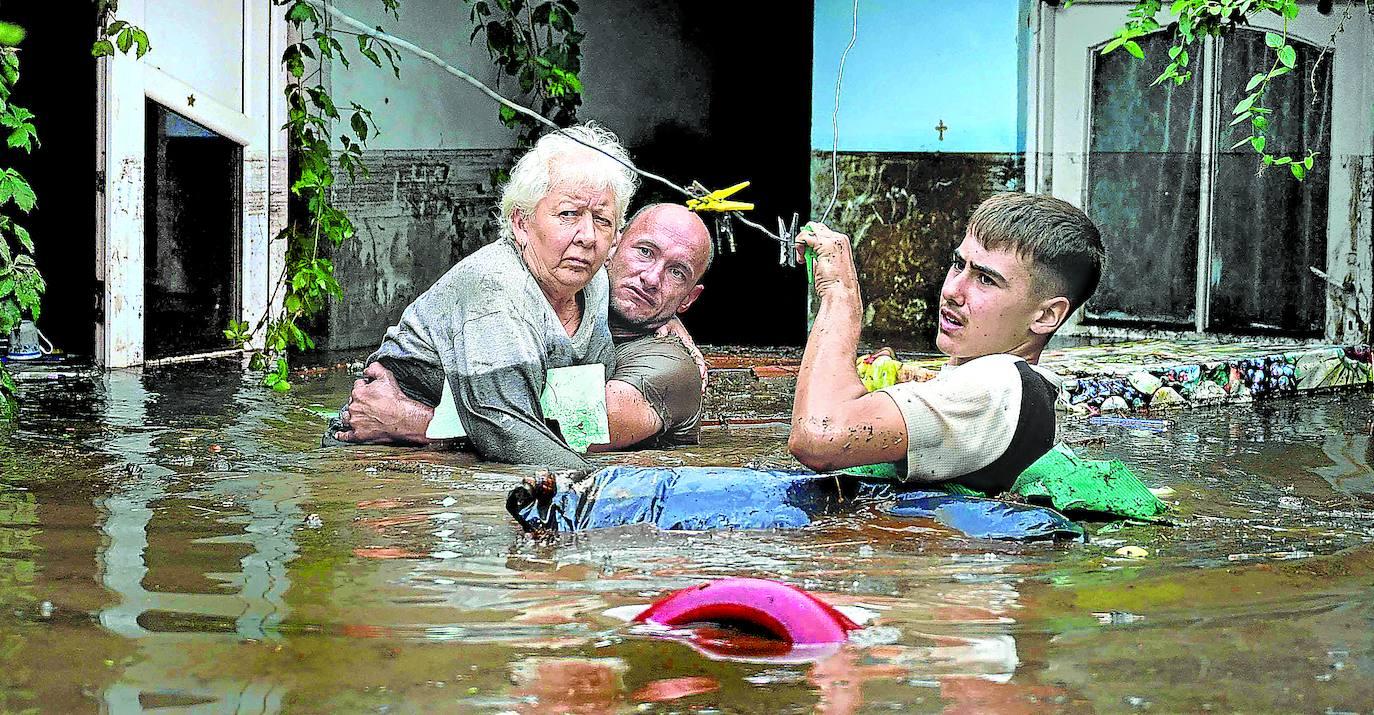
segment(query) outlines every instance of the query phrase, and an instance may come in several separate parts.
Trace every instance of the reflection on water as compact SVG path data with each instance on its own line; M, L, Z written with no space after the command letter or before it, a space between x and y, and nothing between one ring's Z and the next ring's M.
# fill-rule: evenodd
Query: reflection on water
M1176 526L1095 525L1089 545L1014 545L957 538L931 525L866 512L831 518L792 532L663 533L628 528L566 537L553 544L529 542L504 512L504 496L525 471L477 462L464 455L381 448L320 450L318 411L339 403L349 380L337 374L278 397L244 383L231 365L112 373L97 379L29 380L23 426L0 432L0 711L217 712L455 711L592 713L713 707L728 712L940 712L1357 710L1374 699L1370 584L1374 573L1374 509L1366 392L1179 415L1164 434L1068 422L1065 438L1106 437L1106 447L1084 449L1088 456L1124 458L1151 486L1170 487ZM845 647L818 660L720 659L679 642L638 634L616 614L703 579L728 575L781 578L873 616ZM788 467L784 425L707 431L699 448L618 456L637 464L744 464ZM1151 550L1142 562L1112 556L1125 543Z

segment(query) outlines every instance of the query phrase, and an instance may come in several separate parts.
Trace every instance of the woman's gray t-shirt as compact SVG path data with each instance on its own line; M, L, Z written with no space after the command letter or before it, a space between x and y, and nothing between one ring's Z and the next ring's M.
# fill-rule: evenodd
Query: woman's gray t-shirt
M394 373L401 389L410 397L431 406L438 405L446 378L452 391L461 422L474 449L485 459L510 463L534 464L563 469L588 466L545 422L539 402L548 369L601 362L610 376L615 367L615 352L607 322L609 286L605 270L600 268L579 295L583 318L574 334L569 336L511 241L500 239L463 259L406 308L398 324L388 329L380 347L367 361L380 363Z

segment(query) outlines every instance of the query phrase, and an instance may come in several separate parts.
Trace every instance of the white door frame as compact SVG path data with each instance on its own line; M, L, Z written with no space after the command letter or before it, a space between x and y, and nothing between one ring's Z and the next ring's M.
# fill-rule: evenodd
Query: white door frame
M270 304L279 309L283 297L271 289L285 269L285 242L272 240L287 224L287 135L285 129L285 72L278 61L286 42L285 8L258 0L240 0L243 23L243 92L241 109L224 104L131 55L118 54L100 59L98 73L97 169L104 178L97 195L96 279L103 285L103 318L95 325L95 363L111 369L144 364L144 235L145 99L151 99L243 146L241 201L237 274L241 320L255 324ZM122 0L118 18L143 27L145 16L162 2L193 1L214 3L218 0ZM157 37L152 37L152 52L157 52Z

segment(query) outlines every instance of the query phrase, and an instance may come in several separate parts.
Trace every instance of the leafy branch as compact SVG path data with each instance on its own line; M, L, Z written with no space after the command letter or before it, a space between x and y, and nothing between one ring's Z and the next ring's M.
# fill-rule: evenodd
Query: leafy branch
M141 58L152 49L149 38L144 30L125 21L113 19L118 8L118 0L95 0L99 39L94 42L91 53L94 58L116 55L116 52L126 54L134 48L136 59Z
M0 173L0 335L10 335L26 314L36 322L41 313L41 298L46 286L34 260L35 247L31 235L12 215L13 210L27 214L37 205L35 193L24 177L15 168L1 168ZM30 154L38 141L36 131L31 121L35 117L30 111L10 102L13 88L19 79L19 54L14 46L0 47L0 124L9 130L7 145L12 149L21 149ZM13 419L17 405L15 399L16 387L7 370L0 364L0 420L7 421Z
M582 101L581 64L581 43L585 36L576 30L574 17L579 7L574 0L554 0L536 3L519 0L464 0L471 8L470 17L474 27L470 36L470 42L482 34L490 56L498 69L498 86L502 76L515 77L522 94L523 104L537 108L540 113L562 127L576 123L576 112ZM538 122L503 105L499 110L499 118L505 126L517 131L517 143L521 146L530 146L544 129Z
M362 149L378 131L370 109L351 101L343 110L322 81L324 63L336 60L347 69L352 63L339 36L354 36L359 54L377 67L383 67L383 59L399 79L399 55L388 43L373 35L337 30L311 0L272 0L275 4L288 7L286 16L303 40L286 47L281 60L290 77L285 90L288 118L285 127L298 157L297 168L290 190L306 208L305 216L286 227L274 240L287 241L287 267L280 282L275 285L266 310L254 325L233 319L223 334L231 343L246 349L260 331L263 336L263 347L252 352L250 368L265 371L264 385L281 392L290 389L288 351L313 349L316 343L300 324L324 308L329 298L343 296L331 261L319 255L324 241L336 246L356 233L350 218L333 201L336 165L354 179L360 173L367 175ZM384 12L399 20L399 0L382 0ZM336 135L343 149L336 154L333 148L336 125L342 125ZM280 312L272 309L280 292L284 291Z
M1265 44L1274 54L1274 59L1268 70L1257 73L1248 82L1244 96L1232 110L1231 127L1249 121L1251 133L1234 144L1232 150L1248 144L1266 166L1288 166L1294 177L1301 181L1313 167L1317 152L1308 151L1303 155L1281 155L1270 152L1267 137L1273 110L1263 104L1271 81L1296 69L1297 51L1288 41L1288 24L1300 14L1297 0L1174 0L1168 11L1176 20L1167 27L1172 41L1168 54L1170 61L1151 86L1171 81L1179 86L1191 78L1189 47L1205 36L1219 36L1237 26L1250 24L1252 18L1262 13L1270 13L1283 18L1282 33L1266 32ZM1144 53L1137 40L1162 28L1155 18L1162 8L1162 0L1140 0L1128 11L1126 22L1102 49L1103 55L1122 48L1137 59L1144 59Z

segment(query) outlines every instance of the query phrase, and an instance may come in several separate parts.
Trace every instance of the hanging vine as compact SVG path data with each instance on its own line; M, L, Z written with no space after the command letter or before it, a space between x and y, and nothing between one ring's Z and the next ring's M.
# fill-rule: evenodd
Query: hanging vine
M331 261L320 254L325 243L336 246L354 235L354 227L347 214L335 204L333 192L339 168L352 178L367 173L362 150L378 130L370 110L354 101L342 109L322 80L327 62L337 61L346 69L352 64L341 37L349 37L348 46L356 43L358 55L380 68L384 62L399 79L399 56L389 44L373 35L335 28L327 15L310 0L272 0L276 5L287 6L286 19L302 40L286 47L281 60L290 78L285 89L288 135L297 159L290 190L306 211L273 239L287 242L286 272L274 288L265 312L252 326L246 321L232 321L223 334L231 343L248 349L255 336L262 333L262 347L251 351L250 368L264 371L264 385L280 391L290 390L288 352L312 349L316 343L300 324L318 313L331 297L343 296ZM381 0L384 12L399 21L400 0ZM283 295L280 310L273 309L278 293ZM332 146L336 137L342 148L336 152Z

